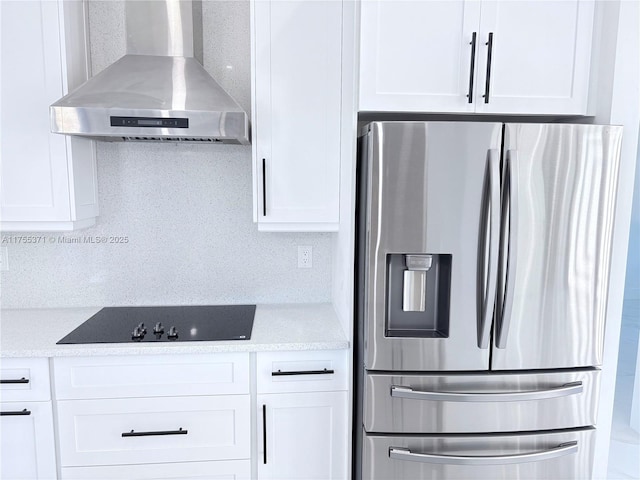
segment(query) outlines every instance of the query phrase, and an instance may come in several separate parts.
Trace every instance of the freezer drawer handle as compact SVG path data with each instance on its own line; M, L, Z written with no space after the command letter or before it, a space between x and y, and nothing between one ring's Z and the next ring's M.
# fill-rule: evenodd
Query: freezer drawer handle
M583 386L581 381L578 381L547 389L528 391L496 393L481 393L447 392L417 391L409 387L392 385L391 390L391 396L401 398L436 401L480 402L506 402L517 401L540 400L561 397L583 393Z
M30 380L23 377L19 379L12 379L0 380L0 384L27 384L31 381Z
M390 447L388 456L392 459L428 463L458 465L503 465L537 461L543 461L577 453L578 449L578 441L573 441L560 444L556 447L546 450L520 454L478 456L448 455L428 453L414 453L409 450L404 448Z
M158 431L136 432L133 429L129 432L124 432L120 435L123 437L131 437L154 436L177 435L184 435L188 434L188 430L184 430L180 427L179 430L165 431Z

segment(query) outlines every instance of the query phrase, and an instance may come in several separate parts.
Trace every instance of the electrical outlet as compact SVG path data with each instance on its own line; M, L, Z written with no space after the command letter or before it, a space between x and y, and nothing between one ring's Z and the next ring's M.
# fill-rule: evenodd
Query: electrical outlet
M1 248L0 246L0 271L7 271L9 270L8 257L8 249L6 246L2 246Z
M312 246L298 246L298 268L312 268Z

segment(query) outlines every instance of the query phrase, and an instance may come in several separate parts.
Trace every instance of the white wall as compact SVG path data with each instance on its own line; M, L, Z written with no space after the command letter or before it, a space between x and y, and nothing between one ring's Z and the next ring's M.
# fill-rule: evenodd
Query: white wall
M640 168L637 166L640 165L640 147L637 153L634 194L630 229L629 244L629 248L627 262L627 270L624 296L625 300L640 300Z
M324 234L259 233L252 219L251 151L249 146L217 145L185 145L142 143L99 143L97 157L100 213L97 226L65 237L114 235L128 237L128 244L87 245L58 243L42 245L9 245L9 271L1 274L3 308L78 306L93 305L310 302L331 300L331 235ZM203 1L205 66L249 113L250 107L250 45L248 1ZM121 1L91 1L89 6L92 73L96 74L125 53L124 6ZM314 268L297 269L297 245L312 245Z

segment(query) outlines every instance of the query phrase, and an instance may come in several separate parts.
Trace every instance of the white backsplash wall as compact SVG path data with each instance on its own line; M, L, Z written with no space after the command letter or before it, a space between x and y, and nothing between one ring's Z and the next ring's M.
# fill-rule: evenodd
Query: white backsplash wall
M231 303L329 302L331 297L331 234L260 233L252 220L251 150L248 146L218 145L186 145L143 143L98 143L97 155L100 215L96 227L63 235L52 234L56 242L43 245L8 245L9 269L0 275L2 308ZM205 67L246 110L250 112L250 68L249 3L244 1L203 1ZM91 1L89 5L90 33L93 74L97 73L125 53L124 8L122 1ZM297 269L297 245L311 245L313 249L313 269ZM65 243L60 236L67 240L104 237L122 237L127 243L88 244Z

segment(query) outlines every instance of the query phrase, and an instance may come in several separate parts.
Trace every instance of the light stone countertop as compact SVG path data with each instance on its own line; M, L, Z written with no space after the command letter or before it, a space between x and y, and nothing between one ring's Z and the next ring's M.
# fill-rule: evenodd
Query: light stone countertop
M41 357L154 354L185 354L233 352L347 349L350 344L338 320L331 304L284 304L280 305L257 305L251 340L144 343L56 345L58 341L98 311L101 307L89 308L22 309L6 309L0 311L0 357Z

